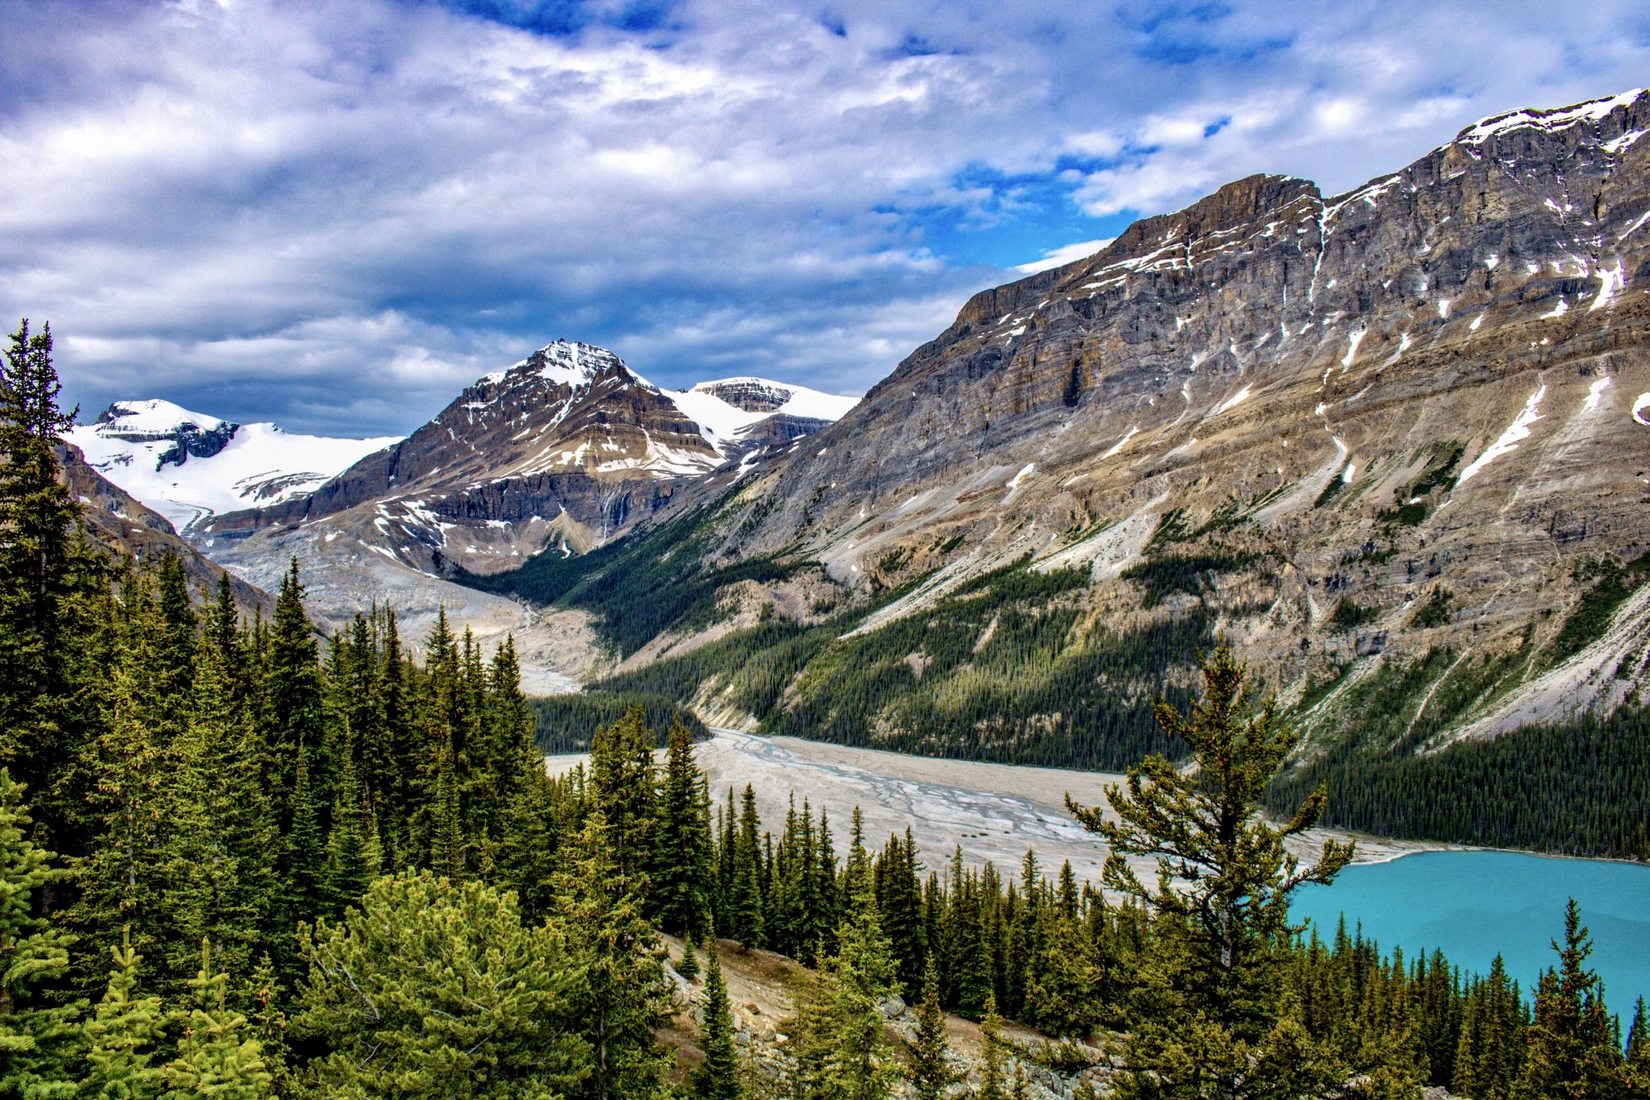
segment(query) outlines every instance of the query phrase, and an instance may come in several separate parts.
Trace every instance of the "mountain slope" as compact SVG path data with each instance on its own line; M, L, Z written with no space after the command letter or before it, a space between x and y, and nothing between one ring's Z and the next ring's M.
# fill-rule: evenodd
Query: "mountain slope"
M365 455L395 442L393 437L356 440L289 434L270 422L240 425L190 411L162 399L114 402L92 423L75 427L68 436L92 467L148 506L165 516L178 531L187 533L214 516L255 505L272 504L302 496Z
M749 633L705 628L701 611L664 627L622 685L660 687L783 730L932 752L1095 765L1124 764L1151 733L1145 698L1186 678L1191 653L1218 632L1236 641L1330 752L1407 753L1540 720L1604 715L1639 696L1650 654L1650 590L1643 587L1650 436L1650 148L1650 96L1635 92L1555 111L1520 111L1479 123L1402 170L1335 197L1302 180L1262 175L1235 182L1181 212L1140 221L1097 255L974 296L950 326L806 447L740 484L688 487L671 506L701 526L701 601ZM716 570L763 559L823 569L839 593L797 609L784 585L733 574L717 598ZM575 603L614 575L545 587L527 570L492 582L525 595L557 588ZM766 598L778 614L760 627L749 603ZM1383 722L1365 722L1378 694Z

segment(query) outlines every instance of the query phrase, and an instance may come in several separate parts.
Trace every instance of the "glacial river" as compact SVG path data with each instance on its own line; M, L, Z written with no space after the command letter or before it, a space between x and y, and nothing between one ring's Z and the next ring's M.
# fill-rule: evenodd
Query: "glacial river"
M1323 938L1332 939L1339 916L1345 914L1349 929L1361 923L1364 934L1386 950L1401 945L1407 957L1439 947L1463 970L1486 973L1497 951L1528 997L1541 971L1557 962L1550 942L1562 936L1566 899L1575 896L1596 948L1590 961L1605 981L1607 1002L1615 1013L1627 1018L1638 995L1650 998L1650 866L1489 851L1438 851L1410 855L1383 863L1354 865L1344 870L1330 887L1305 886L1296 896L1292 917L1315 921Z

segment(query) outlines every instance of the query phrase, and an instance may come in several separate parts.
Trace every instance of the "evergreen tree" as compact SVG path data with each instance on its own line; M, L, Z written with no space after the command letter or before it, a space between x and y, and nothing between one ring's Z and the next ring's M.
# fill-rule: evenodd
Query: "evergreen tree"
M7 670L0 680L0 763L39 797L50 790L48 771L70 754L73 745L64 724L70 691L68 659L77 630L72 616L66 613L89 563L78 537L78 507L60 478L55 450L73 425L78 409L62 412L58 404L60 387L53 362L50 325L31 335L28 319L22 319L0 364L0 668ZM59 810L41 815L51 837L65 828Z
M1324 1062L1328 1053L1301 1050L1307 1036L1286 991L1282 966L1290 934L1286 911L1290 893L1307 882L1328 882L1351 858L1351 846L1326 840L1318 860L1304 868L1284 848L1284 840L1311 827L1324 809L1324 791L1314 792L1281 830L1268 825L1257 812L1269 783L1298 737L1279 722L1271 698L1252 712L1243 669L1223 642L1204 665L1205 693L1186 716L1165 702L1155 708L1162 728L1192 748L1195 767L1185 771L1161 755L1150 756L1128 772L1126 790L1113 785L1105 791L1118 820L1068 800L1068 806L1086 828L1104 835L1111 849L1103 874L1109 887L1148 906L1155 914L1152 955L1146 961L1131 1030L1121 1049L1126 1066L1119 1082L1124 1095L1163 1097L1265 1097L1324 1088L1342 1072ZM1159 882L1149 890L1126 863L1127 856L1149 856L1157 862Z
M1650 1014L1647 1014L1645 998L1641 995L1637 1000L1627 1036L1625 1064L1625 1074L1628 1096L1640 1098L1650 1097Z
M701 1003L702 1025L702 1047L706 1056L703 1064L693 1080L693 1095L699 1100L739 1100L741 1091L738 1080L738 1059L734 1041L732 1016L726 986L714 940L708 951L709 960L704 995Z
M1626 1094L1614 1025L1605 1008L1597 974L1585 966L1593 948L1588 929L1581 924L1579 908L1572 897L1566 908L1563 944L1552 944L1559 957L1558 968L1543 973L1535 995L1534 1015L1523 1072L1513 1093L1523 1100L1610 1100Z
M24 788L0 767L0 1096L57 1095L70 1087L65 1063L74 1035L74 1008L44 996L46 989L68 971L70 937L35 911L40 893L62 877L51 865L52 855L30 841L31 819L23 800Z
M558 876L558 905L550 923L561 943L573 1014L590 1053L592 1069L589 1079L569 1096L599 1100L643 1100L661 1095L663 1073L668 1062L655 1034L671 1014L669 989L660 959L661 949L654 932L641 916L640 877L627 876L619 869L604 814L596 809L590 813L571 854L568 870Z
M945 1015L940 1005L938 979L934 963L931 957L925 965L922 987L922 999L917 1012L917 1030L912 1045L910 1074L914 1100L942 1100L948 1087L958 1078L946 1059L949 1052L945 1037Z
M980 1080L974 1095L975 1100L1007 1100L1004 1088L1006 1049L1001 1034L1002 1020L998 1014L994 997L988 997L985 1007L980 1029L982 1049Z
M896 968L886 936L882 933L867 879L839 931L837 953L824 963L813 986L799 1003L793 1087L797 1100L879 1100L888 1096L901 1075L886 1037L881 1003L897 993Z
M310 970L290 1029L300 1040L320 1045L323 1052L306 1070L309 1086L320 1095L349 1097L508 1098L588 1095L591 1070L589 1045L577 1037L578 1013L571 1000L577 983L561 936L546 928L524 928L514 898L475 881L455 884L425 872L408 872L374 881L361 903L335 924L324 919L302 930L300 939Z
M763 909L763 892L761 886L762 856L759 837L760 823L756 808L754 788L747 783L742 797L737 829L733 837L731 862L732 874L729 920L729 934L747 948L764 944Z
M702 812L701 774L693 759L691 732L679 719L671 725L662 795L659 807L650 907L661 930L688 937L701 935L709 925L712 866L710 827Z
M216 1098L220 1100L262 1100L273 1095L273 1080L262 1056L261 1043L252 1035L246 1017L229 1009L227 1002L228 975L214 967L210 940L201 940L200 969L190 984L194 994L194 1005L183 1020L183 1033L176 1058L166 1065L164 1072L167 1085L166 1100L191 1100L195 1098Z
M125 935L121 946L112 950L113 966L105 994L83 1027L87 1047L87 1072L82 1082L83 1094L103 1100L143 1100L159 1095L164 1083L161 1068L151 1064L167 1023L159 997L137 995L139 956L131 946L129 935Z

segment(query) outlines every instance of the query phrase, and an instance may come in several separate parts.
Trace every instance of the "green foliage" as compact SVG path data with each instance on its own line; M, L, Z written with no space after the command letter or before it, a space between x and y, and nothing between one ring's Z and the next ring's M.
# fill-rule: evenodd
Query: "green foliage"
M948 1088L958 1077L948 1062L949 1049L945 1037L945 1015L940 1005L938 978L933 960L929 959L924 971L922 987L922 998L917 1011L917 1028L911 1047L911 1080L914 1100L942 1100Z
M1200 596L1209 591L1210 577L1218 573L1243 571L1259 560L1261 556L1246 550L1233 550L1211 547L1194 552L1146 554L1135 564L1123 570L1119 578L1140 584L1144 590L1144 607L1154 608L1175 594Z
M1584 715L1569 720L1519 728L1490 739L1462 741L1433 754L1389 757L1366 751L1331 751L1280 777L1268 795L1268 804L1279 811L1324 784L1330 796L1324 824L1375 834L1619 858L1650 858L1650 711L1628 707L1606 718Z
M1618 609L1636 590L1650 579L1650 554L1624 566L1613 557L1577 566L1576 580L1593 580L1577 604L1568 614L1560 630L1543 655L1548 665L1555 665L1579 652L1604 634Z
M764 584L783 580L808 567L770 557L748 559L719 567L707 560L717 541L714 521L730 513L734 487L727 494L687 516L643 530L579 556L564 556L560 548L547 548L511 572L484 577L460 572L455 580L480 590L521 596L536 603L558 603L596 613L600 629L626 657L666 630L705 627L717 619L721 589L746 580Z
M1426 629L1447 625L1450 620L1454 602L1453 595L1448 589L1441 585L1434 588L1426 600L1416 609L1410 620L1410 624L1413 628Z
M126 937L121 947L112 950L113 966L106 991L82 1030L88 1046L87 1071L81 1085L86 1095L105 1100L137 1100L159 1096L165 1079L159 1066L152 1063L167 1024L160 997L137 995L139 958Z
M662 693L631 693L594 690L534 698L527 702L533 717L536 743L546 753L587 752L597 729L611 725L632 709L640 708L647 728L664 731L678 722L686 726L695 739L708 738L709 731L700 718Z
M880 1004L898 991L894 959L867 890L857 893L852 915L838 928L838 952L824 962L815 980L800 999L795 1027L795 1061L791 1093L799 1100L879 1100L889 1096L901 1073L886 1034Z
M24 788L0 767L0 1095L51 1095L54 1087L67 1087L66 1061L76 1009L58 1003L48 995L54 982L65 974L69 965L68 949L72 941L66 933L36 913L40 894L61 881L61 873L51 866L53 855L31 841L31 818L23 800Z
M189 984L194 993L194 1003L182 1022L183 1031L176 1058L165 1066L164 1075L168 1088L164 1095L165 1100L189 1100L193 1098L214 1098L218 1100L262 1100L273 1095L273 1078L265 1064L261 1043L251 1035L247 1017L229 1008L227 997L228 974L215 967L209 940L202 939L199 971Z
M705 1056L703 1064L693 1078L693 1096L698 1100L738 1100L742 1094L740 1089L738 1059L734 1041L732 1016L725 983L716 948L713 942L708 952L709 966L701 1006L702 1035L701 1044Z
M1521 1100L1626 1100L1626 1082L1614 1022L1606 1011L1596 974L1585 966L1593 948L1587 929L1581 925L1578 907L1572 897L1566 909L1563 943L1552 944L1559 957L1558 967L1543 974L1536 991L1533 1022L1529 1031L1523 1071L1512 1093Z
M548 928L523 927L514 897L477 882L453 883L423 870L382 878L372 884L361 904L335 923L323 920L303 929L300 940L309 971L291 1027L295 1035L326 1050L307 1070L312 1087L340 1097L552 1097L577 1094L591 1073L590 1044L579 1035L575 994L576 972L569 964L567 938Z
M1338 601L1329 621L1331 626L1340 631L1352 630L1379 617L1379 609L1359 604L1350 597L1343 597Z
M1339 1072L1321 1045L1313 1041L1281 990L1290 893L1306 882L1329 882L1351 858L1351 847L1327 839L1316 862L1304 867L1284 848L1284 840L1315 825L1324 805L1324 792L1314 791L1281 829L1266 823L1258 813L1267 785L1299 738L1278 720L1272 699L1255 706L1244 687L1245 671L1222 642L1204 666L1205 691L1186 715L1164 702L1156 710L1164 730L1191 747L1195 768L1184 772L1162 756L1151 756L1129 771L1126 786L1110 785L1106 792L1115 820L1099 809L1067 803L1085 828L1103 834L1110 848L1104 872L1106 885L1148 907L1156 916L1152 949L1143 962L1129 1036L1121 1044L1124 1096L1275 1096L1327 1086ZM1155 889L1143 884L1125 860L1130 856L1153 858L1159 871Z

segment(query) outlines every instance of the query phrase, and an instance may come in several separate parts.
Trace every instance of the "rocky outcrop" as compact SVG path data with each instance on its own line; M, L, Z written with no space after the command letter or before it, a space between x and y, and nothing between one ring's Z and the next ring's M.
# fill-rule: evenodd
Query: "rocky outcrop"
M1439 645L1483 655L1541 641L1579 597L1578 564L1604 556L1633 559L1650 549L1646 485L1650 432L1633 410L1650 388L1650 107L1650 95L1634 93L1556 111L1525 111L1482 122L1404 169L1332 198L1304 180L1258 175L1232 183L1183 211L1140 221L1095 256L973 296L947 331L909 356L848 415L796 455L732 531L721 551L755 556L800 545L850 587L892 583L949 568L955 578L1030 553L1043 565L1091 568L1100 604L1149 614L1123 573L1152 540L1222 546L1254 564L1211 571L1204 595L1226 629L1286 680L1377 653L1406 657ZM888 613L911 613L948 589L935 582ZM1449 614L1420 617L1418 601L1447 594Z

